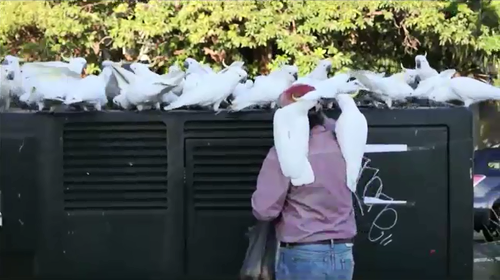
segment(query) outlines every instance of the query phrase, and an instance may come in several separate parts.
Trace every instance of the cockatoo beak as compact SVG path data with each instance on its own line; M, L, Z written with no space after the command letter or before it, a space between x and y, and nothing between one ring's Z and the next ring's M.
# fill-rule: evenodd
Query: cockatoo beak
M355 93L349 94L352 98L354 98L359 94L359 90L358 89Z
M292 93L291 97L294 102L296 102L300 99L299 98L295 97Z

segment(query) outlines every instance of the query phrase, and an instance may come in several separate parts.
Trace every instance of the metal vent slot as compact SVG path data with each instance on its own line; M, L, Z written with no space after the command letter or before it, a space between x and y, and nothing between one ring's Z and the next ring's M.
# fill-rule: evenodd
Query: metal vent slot
M161 122L132 123L128 122L108 122L98 123L76 122L65 124L63 132L64 165L64 207L66 211L89 210L150 210L167 209L167 135L166 125Z
M237 138L241 137L248 138L267 138L272 137L273 130L272 129L272 117L268 120L221 120L213 121L215 120L199 121L185 121L185 134L186 138L201 138L224 137Z
M256 140L250 140L246 139L243 141L239 140L212 140L206 145L197 145L192 148L192 176L194 208L197 210L247 210L251 208L250 201L262 163L269 150L272 140L268 139Z

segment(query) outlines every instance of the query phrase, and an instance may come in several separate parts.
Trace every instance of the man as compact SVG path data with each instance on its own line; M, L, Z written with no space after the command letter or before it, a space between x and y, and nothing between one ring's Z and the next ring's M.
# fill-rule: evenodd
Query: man
M276 280L287 280L291 279L310 280L319 279L348 280L352 279L354 268L354 263L352 251L353 245L353 239L356 234L356 225L351 191L347 188L345 162L337 142L333 133L334 121L325 117L320 111L313 107L308 113L310 130L309 151L308 159L313 169L315 176L315 181L310 184L296 187L291 185L289 179L282 174L275 148L272 147L263 163L258 177L256 190L252 197L252 204L254 216L259 220L265 221L276 220L276 227L277 237L280 244L276 269ZM280 106L286 106L315 88L307 85L294 85L282 94L280 98Z

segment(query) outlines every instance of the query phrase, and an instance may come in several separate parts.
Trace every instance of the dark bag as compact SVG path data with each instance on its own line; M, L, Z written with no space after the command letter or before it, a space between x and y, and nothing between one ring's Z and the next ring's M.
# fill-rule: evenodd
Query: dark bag
M240 271L240 280L275 280L275 259L277 247L277 242L274 224L273 222L265 222L259 221L256 225L249 229L248 238L249 236L249 244L243 264L243 265Z

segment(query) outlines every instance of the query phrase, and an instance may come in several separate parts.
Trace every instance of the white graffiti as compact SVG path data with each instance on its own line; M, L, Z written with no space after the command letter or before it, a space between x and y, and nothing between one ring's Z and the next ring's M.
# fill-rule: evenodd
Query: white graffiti
M383 246L386 246L392 242L393 234L389 231L395 227L398 221L398 212L388 203L376 216L372 222L368 234L368 239L370 242L379 244ZM365 162L362 167L358 181L363 175L365 171L372 172L372 176L364 186L361 199L355 194L360 211L360 215L364 216L371 212L374 205L366 206L360 202L367 196L388 200L394 200L393 198L383 193L383 182L379 175L379 169L369 166L371 160L368 158L364 158Z

